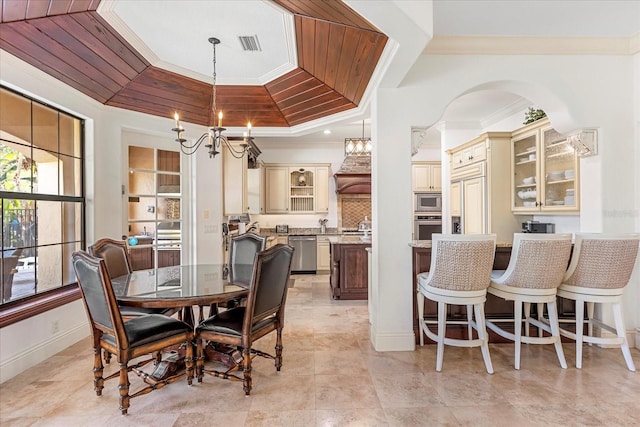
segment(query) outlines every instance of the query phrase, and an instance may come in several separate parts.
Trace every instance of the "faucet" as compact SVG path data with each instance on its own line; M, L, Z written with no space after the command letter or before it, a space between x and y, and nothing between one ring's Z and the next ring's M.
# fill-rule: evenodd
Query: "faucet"
M256 221L252 223L251 223L249 227L247 228L246 232L251 232L257 230L258 222Z

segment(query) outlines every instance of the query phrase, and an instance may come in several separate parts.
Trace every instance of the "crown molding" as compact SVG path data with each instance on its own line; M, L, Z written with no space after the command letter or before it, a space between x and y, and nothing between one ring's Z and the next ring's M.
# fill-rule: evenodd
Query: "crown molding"
M536 55L631 55L640 53L640 32L628 37L513 37L491 36L435 36L424 50L424 54L451 55L519 55L523 54Z
M490 114L489 116L485 117L481 120L481 124L482 128L487 128L492 125L499 122L520 112L527 109L527 107L531 106L531 101L524 98L517 100L506 106Z

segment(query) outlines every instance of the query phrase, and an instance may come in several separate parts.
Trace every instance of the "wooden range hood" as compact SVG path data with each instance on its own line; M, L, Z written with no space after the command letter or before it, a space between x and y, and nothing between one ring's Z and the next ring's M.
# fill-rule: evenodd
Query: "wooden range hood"
M339 170L333 175L336 182L336 194L371 194L371 158L367 155L347 155L344 160Z
M371 194L371 173L341 173L339 172L334 174L336 185L336 194Z

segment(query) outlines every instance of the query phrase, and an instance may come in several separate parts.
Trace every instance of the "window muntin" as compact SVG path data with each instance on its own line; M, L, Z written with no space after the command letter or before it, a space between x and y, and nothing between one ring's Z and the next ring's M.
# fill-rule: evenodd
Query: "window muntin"
M128 233L138 247L130 249L141 257L146 257L138 263L134 261L133 269L180 264L181 255L181 230L182 226L181 209L181 185L180 152L136 146L129 146L128 203ZM145 252L144 248L152 248Z
M71 252L84 248L84 217L85 203L83 195L82 120L0 86L0 200L2 204L2 276L0 280L0 304L21 300L27 302L28 297L59 289L76 282L71 263Z

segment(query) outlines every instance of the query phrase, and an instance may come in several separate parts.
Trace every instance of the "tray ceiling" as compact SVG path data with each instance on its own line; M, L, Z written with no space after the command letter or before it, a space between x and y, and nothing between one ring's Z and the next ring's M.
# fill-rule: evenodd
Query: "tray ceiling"
M103 6L99 0L53 0L33 2L2 0L0 11L0 44L1 48L104 104L163 117L172 117L176 110L184 121L205 125L211 124L211 47L205 40L213 35L223 41L218 51L217 108L225 113L225 126L243 126L250 120L255 127L291 127L357 107L360 102L388 38L339 0L318 1L306 0L277 0L270 2L217 1L213 2L189 1L174 2L110 1ZM237 36L250 34L253 29L261 42L262 52L236 52ZM275 77L260 84L223 84L234 79L244 81L259 81L270 75ZM268 8L261 13L241 13L252 5ZM280 36L271 39L264 28L265 22ZM217 24L236 20L246 27ZM247 28L246 21L251 19L262 24ZM235 67L253 68L253 73L242 73ZM287 22L292 22L292 37L287 37ZM208 21L206 26L195 18L199 13ZM168 38L176 39L174 44L157 42ZM260 61L256 54L269 57L270 61ZM191 33L200 44L184 36ZM222 11L234 5L235 13ZM154 27L147 24L155 19L160 19ZM229 74L222 74L226 62ZM181 18L166 22L172 16ZM182 7L179 12L170 7ZM266 68L257 66L266 62Z

